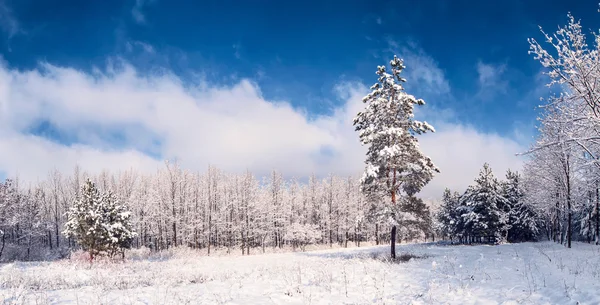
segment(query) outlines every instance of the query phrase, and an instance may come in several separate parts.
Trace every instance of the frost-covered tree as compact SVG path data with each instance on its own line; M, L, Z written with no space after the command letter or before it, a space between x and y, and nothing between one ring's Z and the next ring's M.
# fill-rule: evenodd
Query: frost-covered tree
M25 252L25 259L29 261L32 257L32 252L37 246L37 242L40 237L44 235L45 223L42 216L45 196L40 187L35 189L29 189L25 195L21 196L19 203L19 209L20 211L18 219L19 228L22 230L21 234L23 243L26 249Z
M546 49L534 38L529 38L530 49L529 53L534 55L535 59L540 61L543 66L549 70L545 73L551 78L549 85L560 85L563 92L562 99L554 102L569 103L576 103L583 102L587 108L585 112L580 113L580 118L585 117L596 121L600 119L600 94L596 87L600 74L600 55L599 51L600 33L592 32L594 45L589 47L587 36L583 33L581 23L568 13L569 24L560 28L553 34L548 34L541 29L545 42L549 44L550 48ZM581 145L585 146L582 141L578 141ZM596 134L593 138L599 138Z
M18 208L16 204L16 199L18 194L16 189L12 180L8 179L3 183L0 183L0 259L3 253L6 246L7 235L17 222L17 212Z
M530 158L524 165L523 185L525 190L525 194L524 201L528 204L535 207L538 212L543 228L550 240L559 241L563 238L563 223L562 219L564 215L563 211L564 203L561 199L564 198L564 190L562 182L563 173L557 165L556 155L548 150L539 150L530 154Z
M573 217L588 222L581 225L584 234L592 234L592 217L595 221L596 240L600 226L600 217L597 212L599 203L599 189L597 173L600 168L600 149L599 145L600 135L600 94L596 87L600 79L600 32L592 32L593 44L589 45L588 36L583 32L581 22L568 13L568 25L559 27L556 32L549 34L541 30L548 48L534 39L529 39L530 53L541 63L550 79L549 85L553 86L559 93L549 99L547 104L543 106L542 125L540 136L529 153L545 149L547 160L549 155L556 160L547 167L555 169L559 174L553 175L554 197L551 210L544 209L552 214L550 231L553 239L557 240L557 234L562 242L566 234L568 248L574 235L573 224ZM541 195L545 194L542 188L535 187L535 183L531 183L537 193ZM540 163L544 160L535 157L531 161ZM563 235L563 226L567 229Z
M583 166L582 158L583 146L577 143L583 143L578 140L586 130L574 121L581 109L581 105L570 103L562 103L558 101L545 107L545 112L540 118L539 135L529 153L539 153L534 156L534 162L539 162L541 166L545 166L556 184L556 198L552 202L556 202L556 222L559 228L567 228L564 233L560 229L561 243L565 235L567 247L571 248L571 242L573 238L573 223L575 187L578 172ZM550 100L561 100L559 98ZM565 218L564 222L560 217Z
M362 99L366 105L365 109L359 112L354 120L355 127L359 134L361 143L368 146L365 173L361 181L363 190L368 196L387 197L392 206L396 204L399 193L403 192L409 196L417 193L430 181L438 170L430 158L426 156L421 152L416 136L429 131L433 132L434 128L425 122L414 120L414 105L425 105L424 101L406 93L401 83L406 81L400 74L405 67L402 60L395 56L390 62L391 73L387 73L385 65L377 68L378 82L371 87L372 92ZM395 244L396 224L393 222L391 233L391 256L395 258Z
M305 224L295 223L290 225L285 234L284 239L290 242L294 249L300 247L302 251L305 251L306 244L307 245L315 243L322 238L321 233L317 226L310 224Z

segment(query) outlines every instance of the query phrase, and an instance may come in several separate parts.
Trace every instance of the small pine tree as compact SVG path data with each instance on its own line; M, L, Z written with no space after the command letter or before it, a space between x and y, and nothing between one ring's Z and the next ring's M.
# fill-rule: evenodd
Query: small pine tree
M452 238L460 233L459 229L460 217L459 209L460 205L460 195L456 192L451 192L450 189L446 188L443 194L442 201L442 205L439 210L437 214L437 218L440 225L439 230L442 235L450 237L452 242Z
M118 199L110 192L106 194L101 194L93 182L88 178L82 188L80 197L75 201L73 206L68 212L68 218L63 234L76 240L83 250L89 253L91 262L97 256L103 254L108 254L112 256L130 247L133 239L136 235L130 222L131 213L125 207L119 203Z
M82 187L80 195L75 201L73 205L67 213L68 218L63 234L67 237L75 239L82 249L90 254L90 262L98 255L107 250L108 243L110 239L109 231L105 229L103 216L104 212L103 205L104 199L95 185L90 179L87 179Z
M502 194L498 180L494 177L491 169L486 162L480 172L479 177L475 180L476 184L469 187L465 194L461 198L462 221L464 221L465 230L475 237L494 236L497 242L505 240L507 232L509 228L508 221L508 214L502 208L507 204L506 200Z
M536 211L529 203L525 201L525 193L519 173L508 170L506 174L506 181L504 181L502 186L503 190L503 195L506 199L506 205L505 212L508 213L508 220L510 227L508 231L507 240L510 242L533 240L539 232L539 219Z
M130 218L131 218L131 212L114 196L112 192L108 192L104 198L104 202L103 206L104 212L104 228L108 231L110 238L107 248L109 255L113 256L118 253L124 254L124 249L130 249L133 239L137 235L133 228Z

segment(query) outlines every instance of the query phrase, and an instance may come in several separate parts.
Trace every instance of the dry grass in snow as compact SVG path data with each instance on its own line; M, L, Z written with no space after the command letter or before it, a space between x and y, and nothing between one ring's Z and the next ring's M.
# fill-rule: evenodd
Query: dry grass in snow
M178 252L167 258L130 259L125 262L99 262L91 265L80 259L38 263L13 263L0 265L0 297L4 304L600 304L600 247L578 243L570 250L550 242L489 246L447 246L439 244L398 245L397 251L404 256L403 262L390 262L387 258L388 246L242 256L205 257L191 251Z

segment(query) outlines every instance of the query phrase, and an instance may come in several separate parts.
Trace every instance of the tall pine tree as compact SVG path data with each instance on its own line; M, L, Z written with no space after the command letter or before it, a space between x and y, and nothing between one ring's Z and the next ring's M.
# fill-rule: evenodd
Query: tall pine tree
M124 254L124 249L129 249L135 236L137 235L133 228L131 221L131 213L112 192L109 191L104 197L103 206L104 211L103 216L104 219L103 224L106 230L108 231L110 238L107 248L108 253L112 256L118 253Z
M429 131L434 132L434 128L425 122L414 120L414 105L425 105L424 101L406 93L401 83L407 81L399 75L405 67L402 60L395 56L390 62L391 74L386 72L386 66L379 66L377 72L378 82L371 87L372 92L362 99L366 105L365 109L357 114L354 123L362 144L368 146L365 172L361 181L363 190L367 196L381 198L386 196L392 205L397 204L397 198L399 191L411 196L421 190L433 177L435 172L439 171L430 159L421 152L416 136ZM396 221L392 222L391 238L391 256L395 259L395 247Z

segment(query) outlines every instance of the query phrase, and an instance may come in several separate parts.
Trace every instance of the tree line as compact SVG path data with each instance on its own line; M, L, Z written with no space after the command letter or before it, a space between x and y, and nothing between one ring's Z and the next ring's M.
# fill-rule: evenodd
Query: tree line
M340 177L332 175L320 179L313 175L304 183L296 179L285 179L280 172L274 171L267 177L259 179L249 172L238 174L226 173L211 165L205 173L185 171L176 163L168 163L154 174L145 174L132 170L115 173L103 172L97 175L86 174L78 166L69 176L53 170L44 181L24 186L16 179L0 183L0 258L5 260L20 259L44 259L48 257L65 257L71 249L82 246L73 238L62 234L68 221L69 212L81 201L87 178L94 182L100 193L109 194L131 213L130 223L135 234L129 244L133 247L147 247L155 251L181 246L202 250L209 254L216 248L248 254L265 251L266 247L281 248L285 246L302 249L309 244L348 246L350 242L358 246L365 242L379 243L389 239L389 223L375 215L382 209L382 203L368 198L361 192L359 179L355 177ZM431 237L433 233L431 211L420 198L412 197L402 200L401 209L415 216L405 220L403 227L399 232L402 240Z

